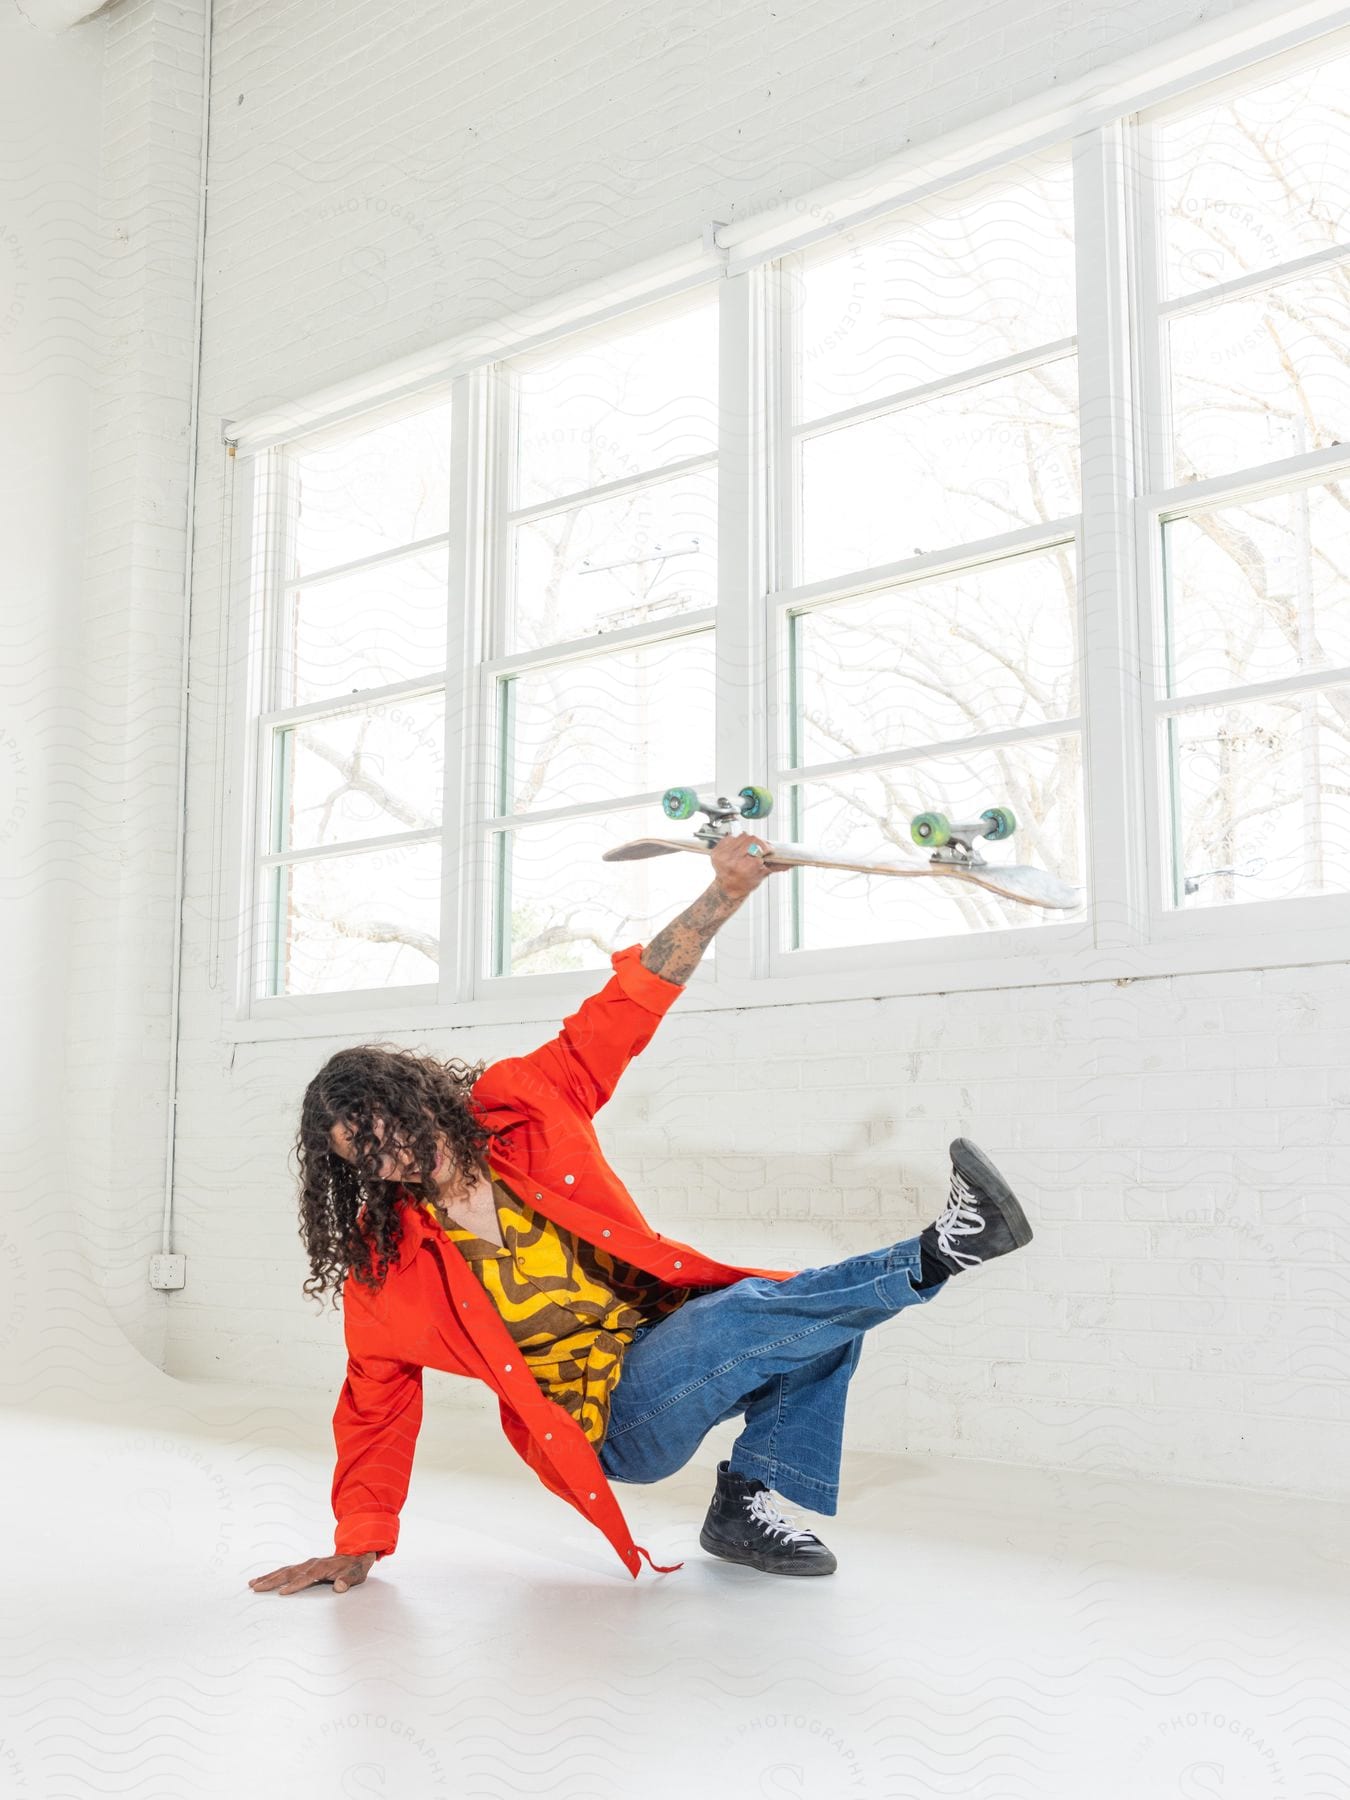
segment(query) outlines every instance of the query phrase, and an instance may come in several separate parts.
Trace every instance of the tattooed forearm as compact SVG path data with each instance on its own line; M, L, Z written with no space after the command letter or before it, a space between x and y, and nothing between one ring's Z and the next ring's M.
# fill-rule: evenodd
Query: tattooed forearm
M694 903L652 938L645 948L640 959L644 967L674 983L685 983L692 973L716 931L739 908L744 896L730 896L715 883L696 899Z

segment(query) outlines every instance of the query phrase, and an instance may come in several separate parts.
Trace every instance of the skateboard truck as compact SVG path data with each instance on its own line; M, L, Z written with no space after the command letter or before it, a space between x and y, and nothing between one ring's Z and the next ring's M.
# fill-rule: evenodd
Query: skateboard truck
M694 832L695 838L711 846L729 833L733 822L739 819L758 819L766 817L773 809L773 795L763 787L745 786L739 792L735 802L722 795L712 802L701 800L696 790L688 787L669 788L662 797L662 809L669 819L684 820L701 811L707 816L706 822Z
M990 808L975 823L953 823L941 814L920 814L911 822L911 835L918 844L935 847L929 858L868 855L792 842L771 842L764 867L780 869L820 869L882 877L937 878L966 883L1017 904L1070 912L1082 905L1082 893L1041 868L983 861L975 849L981 841L1007 839L1017 827L1008 808ZM629 862L682 853L710 856L733 829L736 819L762 819L773 807L772 795L762 788L745 787L737 796L703 800L694 788L669 788L661 798L667 819L686 820L701 812L706 819L692 835L673 837L644 836L601 852L606 862Z
M1015 814L1007 807L993 807L983 812L978 821L953 823L943 814L935 812L920 813L911 820L911 837L917 845L933 848L932 863L965 866L987 866L978 848L980 840L1002 841L1012 836L1016 829Z

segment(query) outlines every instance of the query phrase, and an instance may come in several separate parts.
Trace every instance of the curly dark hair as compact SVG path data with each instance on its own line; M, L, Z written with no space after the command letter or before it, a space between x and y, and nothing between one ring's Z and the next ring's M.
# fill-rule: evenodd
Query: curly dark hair
M495 1134L478 1119L469 1101L472 1088L485 1066L375 1042L343 1049L329 1058L305 1089L295 1149L299 1168L299 1231L312 1269L302 1291L313 1299L332 1289L334 1307L349 1274L371 1289L383 1283L398 1239L399 1188L412 1187L435 1203L447 1192L455 1193L485 1170L487 1147ZM443 1148L450 1165L437 1182L426 1172L420 1181L387 1179L379 1174L384 1156L392 1151L410 1150L416 1171L432 1172ZM329 1133L339 1123L351 1130L352 1161L334 1151ZM375 1135L375 1119L382 1121L383 1141Z

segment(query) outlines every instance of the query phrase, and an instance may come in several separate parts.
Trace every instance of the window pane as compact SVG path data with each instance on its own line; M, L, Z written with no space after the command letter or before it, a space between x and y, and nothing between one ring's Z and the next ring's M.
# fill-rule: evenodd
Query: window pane
M496 896L497 927L503 948L499 973L516 974L607 968L611 951L646 940L692 902L711 877L706 858L678 854L630 863L607 864L600 859L604 850L640 836L692 836L692 823L674 824L654 805L609 814L576 818L494 834L493 848L503 860Z
M303 849L438 826L441 817L444 756L444 698L439 694L304 723L278 731L274 850Z
M1074 515L1079 509L1076 361L1064 360L803 441L801 448L802 581L807 582L1012 530L1029 523Z
M325 858L276 869L270 883L277 898L272 914L276 931L272 993L314 994L434 982L438 977L440 917L440 844L427 843Z
M530 506L716 450L718 382L718 303L715 291L695 305L647 317L540 356L515 360L510 366L518 397L518 428L514 506Z
M1063 719L1076 711L1075 597L1072 548L984 565L938 580L913 584L803 613L793 622L798 764L825 762Z
M716 599L716 473L710 470L695 472L639 490L523 523L514 528L515 600L513 610L512 648L520 651L712 605Z
M1165 277L1169 294L1182 295L1327 248L1346 239L1350 200L1350 115L1345 98L1350 89L1350 55L1342 55L1317 67L1304 69L1156 127L1155 141L1163 203Z
M1339 688L1276 699L1184 712L1168 722L1173 788L1176 898L1192 907L1350 889L1350 689Z
M305 704L442 670L446 661L448 553L444 547L329 580L314 582L289 591L289 638L282 660L290 675L278 704Z
M521 811L576 804L679 784L707 783L714 768L714 664L711 632L532 671L504 683L507 727L504 811Z
M1034 864L1077 886L1083 881L1082 804L1079 740L1075 734L933 758L900 767L845 774L827 781L799 784L799 825L790 833L786 823L792 795L787 789L779 796L784 823L775 834L842 853L924 861L927 855L910 840L910 821L919 811L940 810L955 820L976 818L990 805L1011 805L1018 823L1012 840L983 849L987 862ZM955 880L895 878L808 869L776 879L798 882L798 948L816 949L964 934L994 929L1024 928L1079 919L1083 914L1020 905Z
M1342 267L1174 320L1170 325L1176 480L1199 479L1350 440L1350 269Z
M1071 166L1062 151L1054 151L918 203L879 227L847 231L845 249L809 251L785 264L799 298L799 420L811 420L1074 334L1075 308Z
M360 433L338 443L308 449L301 442L290 449L299 501L294 526L293 559L287 578L346 563L447 531L449 514L450 405L446 403Z
M1350 666L1350 485L1332 484L1293 490L1240 505L1214 508L1165 523L1164 532L1171 693L1183 694L1280 679L1308 669Z

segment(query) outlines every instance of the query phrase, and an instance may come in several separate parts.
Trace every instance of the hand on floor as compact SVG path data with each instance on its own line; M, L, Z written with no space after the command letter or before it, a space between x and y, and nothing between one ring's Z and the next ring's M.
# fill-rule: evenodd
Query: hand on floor
M283 1594L294 1593L317 1583L330 1582L338 1594L363 1583L370 1568L377 1559L375 1551L357 1555L332 1555L281 1568L268 1574L250 1579L248 1585L256 1592L276 1591Z

